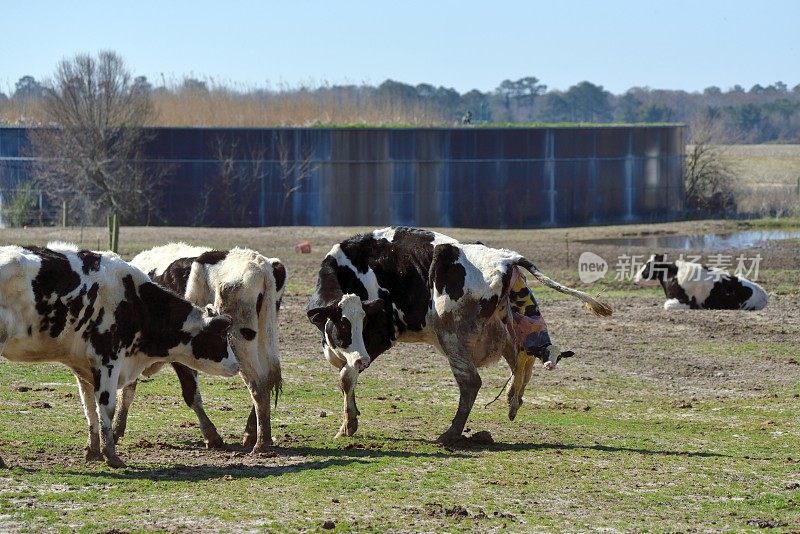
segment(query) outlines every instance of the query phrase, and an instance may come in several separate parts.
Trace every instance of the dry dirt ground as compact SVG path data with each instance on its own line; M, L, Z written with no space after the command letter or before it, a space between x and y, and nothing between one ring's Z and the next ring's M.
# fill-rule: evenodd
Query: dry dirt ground
M333 243L362 229L336 228L203 229L187 228L122 228L121 251L127 257L148 246L176 240L219 247L248 246L282 259L289 270L289 284L279 324L286 390L273 415L274 454L251 457L238 445L249 403L241 381L209 378L203 382L207 408L230 447L224 451L203 450L193 414L182 404L174 375L165 372L140 387L120 454L131 467L117 471L82 461L83 418L70 374L57 366L27 366L0 361L0 454L11 469L0 471L0 530L170 531L337 530L383 531L486 530L537 531L714 531L771 528L800 531L800 270L800 240L767 243L744 253L762 255L759 280L770 293L770 307L760 312L705 311L665 312L662 293L608 278L592 287L578 282L577 257L588 249L614 263L620 254L650 254L653 250L581 243L588 239L658 233L708 233L735 230L735 223L706 221L657 225L547 230L443 230L451 236L518 250L556 279L603 295L616 311L609 320L587 316L576 301L533 285L555 341L578 354L551 373L537 369L516 422L506 420L504 398L484 409L509 376L504 363L482 371L483 386L468 424L470 434L489 430L494 442L445 449L432 441L449 423L457 405L457 389L444 359L425 345L402 345L381 356L364 374L357 391L362 416L357 436L335 441L341 404L334 373L320 355L318 335L303 313L319 262ZM2 230L1 243L43 243L51 239L77 240L94 249L104 238L104 229ZM302 238L312 242L312 254L297 254L293 247Z

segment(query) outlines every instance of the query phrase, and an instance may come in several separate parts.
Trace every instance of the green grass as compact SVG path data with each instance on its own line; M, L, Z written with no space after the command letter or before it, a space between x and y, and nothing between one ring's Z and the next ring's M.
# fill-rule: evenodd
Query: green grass
M498 444L477 449L449 450L430 442L445 426L457 401L449 371L441 359L412 374L402 371L410 362L384 361L359 381L361 426L357 437L334 441L340 403L332 371L315 356L293 355L284 357L285 393L273 417L280 450L279 457L252 459L244 454L202 451L193 414L180 402L175 376L166 372L141 385L120 454L131 463L129 469L115 470L79 460L84 439L84 422L70 372L57 365L0 364L0 450L13 469L0 473L0 524L30 531L73 529L91 533L109 530L319 530L325 520L335 521L337 531L449 530L573 531L600 528L615 530L744 530L750 518L777 520L797 527L799 490L786 488L800 480L796 386L771 387L761 396L691 400L691 408L675 408L675 393L652 380L630 374L625 366L603 372L563 371L559 380L536 378L515 423L508 422L501 402L483 410L505 380L505 370L496 366L483 373L484 385L468 427L491 430ZM203 379L206 407L228 443L236 443L249 404L246 392L239 383L208 377ZM673 348L717 362L766 355L783 362L796 352L795 342L749 343L704 340L688 343L678 339ZM629 346L631 353L650 350L651 344ZM31 408L39 400L52 404L52 409ZM457 516L458 507L466 508L466 517ZM20 393L19 385L35 388ZM35 391L44 384L50 391Z

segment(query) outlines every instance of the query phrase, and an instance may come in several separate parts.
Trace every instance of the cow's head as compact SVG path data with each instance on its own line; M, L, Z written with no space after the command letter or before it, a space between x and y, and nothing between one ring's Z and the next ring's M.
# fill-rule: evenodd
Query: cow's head
M213 308L204 309L193 305L178 295L148 280L139 287L138 296L131 290L132 278L126 277L124 281L126 286L126 299L119 305L115 314L119 335L126 330L134 330L138 322L143 330L139 349L151 356L168 357L191 368L213 375L232 376L239 372L239 364L231 348L228 337L232 322L229 316L217 314Z
M229 315L232 321L229 338L235 354L241 362L262 362L264 375L260 378L266 381L266 387L279 389L281 384L281 375L277 334L278 324L277 316L279 303L285 283L285 269L281 263L276 260L272 263L266 258L252 251L241 249L235 249L230 252L214 277L214 305L221 313Z
M369 366L371 359L365 340L365 327L371 323L377 323L383 314L384 301L380 298L367 302L362 302L358 296L353 294L345 294L340 301L326 306L314 308L307 311L308 319L322 331L324 343L326 350L333 351L337 357L359 371Z
M639 270L634 277L634 283L638 285L647 286L659 285L663 281L675 276L677 268L673 262L667 262L665 254L653 254L650 258Z
M574 351L563 351L558 347L554 345L549 345L536 353L536 357L543 363L543 367L548 370L554 370L561 359L568 358L574 356Z

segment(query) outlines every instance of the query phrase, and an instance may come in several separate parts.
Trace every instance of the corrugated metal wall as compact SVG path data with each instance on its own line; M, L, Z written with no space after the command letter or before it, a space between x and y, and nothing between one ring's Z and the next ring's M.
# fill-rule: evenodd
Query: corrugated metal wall
M266 129L216 129L156 128L146 150L151 164L169 169L163 211L169 224L260 225L370 225L407 224L423 226L493 227L534 227L657 221L677 218L683 211L684 128L680 126L653 127L513 128L374 129L298 128ZM220 167L215 148L235 146L238 170L246 174L259 165L248 191L237 192L247 206L243 220L235 221L216 205L212 194L210 208L201 222L197 217L203 194L219 181ZM0 127L0 188L8 188L28 175L24 152L25 129ZM311 170L298 184L298 161L306 160ZM287 188L297 185L299 189L285 199Z

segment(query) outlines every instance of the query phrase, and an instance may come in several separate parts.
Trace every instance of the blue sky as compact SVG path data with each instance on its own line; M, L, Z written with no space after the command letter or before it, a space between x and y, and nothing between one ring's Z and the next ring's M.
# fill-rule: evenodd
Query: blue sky
M452 87L460 91L493 89L504 79L534 75L551 88L563 89L587 79L617 94L633 86L697 91L714 84L724 89L738 83L747 88L758 82L764 85L780 80L792 87L800 82L800 0L748 1L735 0L637 1L417 1L334 1L286 0L276 2L196 0L192 2L139 0L132 2L6 0L0 6L0 91L7 92L21 75L30 74L39 79L49 76L60 59L78 53L110 48L122 54L131 70L158 83L162 75L173 80L188 74L247 87L329 83L381 83L386 77L414 84L424 82Z

